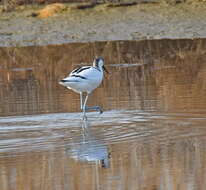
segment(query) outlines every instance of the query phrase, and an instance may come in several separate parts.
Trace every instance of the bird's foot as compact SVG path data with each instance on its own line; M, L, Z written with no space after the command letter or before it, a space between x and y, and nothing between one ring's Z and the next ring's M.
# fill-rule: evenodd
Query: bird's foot
M90 107L86 106L85 108L85 112L86 111L94 110L99 111L100 115L101 114L103 113L103 109L99 106L94 106Z

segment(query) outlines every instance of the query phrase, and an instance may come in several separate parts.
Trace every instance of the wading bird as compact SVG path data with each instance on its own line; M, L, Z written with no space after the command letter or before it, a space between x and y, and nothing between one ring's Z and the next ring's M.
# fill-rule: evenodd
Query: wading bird
M86 106L88 98L92 91L98 87L101 83L103 79L104 74L103 73L104 71L108 72L104 66L104 59L100 57L95 59L94 58L93 66L85 66L74 69L69 75L69 76L61 80L59 83L64 86L80 94L80 107L83 112L83 117L86 118L86 111L89 110L97 110L101 113L103 112L101 107L99 106L94 106L90 107ZM85 100L83 101L83 92L87 93Z

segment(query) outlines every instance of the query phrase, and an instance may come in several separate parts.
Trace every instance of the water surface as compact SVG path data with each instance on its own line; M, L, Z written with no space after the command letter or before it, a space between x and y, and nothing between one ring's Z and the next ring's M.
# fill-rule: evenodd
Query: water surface
M205 147L206 143L206 82L206 40L170 40L131 42L110 42L60 45L56 46L13 48L0 48L0 55L0 155L0 190L18 190L84 189L114 189L163 190L168 189L194 190L204 189L205 185L206 169L205 165L206 157ZM59 85L58 81L65 76L74 68L80 65L90 64L95 56L104 56L110 74L106 75L103 84L95 91L88 101L89 105L101 105L104 109L104 113L100 115L96 112L88 113L88 121L83 121L79 106L79 95Z

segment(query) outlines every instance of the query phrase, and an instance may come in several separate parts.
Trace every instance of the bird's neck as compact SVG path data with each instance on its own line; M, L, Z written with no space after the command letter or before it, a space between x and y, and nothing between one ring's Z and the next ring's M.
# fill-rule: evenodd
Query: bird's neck
M95 67L102 72L103 72L103 67Z
M94 67L102 72L103 71L103 67L100 66L100 67L94 64L93 63L93 67Z

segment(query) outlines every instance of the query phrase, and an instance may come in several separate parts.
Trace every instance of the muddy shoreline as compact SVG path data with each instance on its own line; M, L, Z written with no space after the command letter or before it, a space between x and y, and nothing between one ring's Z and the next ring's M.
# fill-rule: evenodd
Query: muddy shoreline
M0 13L0 46L28 46L39 45L58 44L80 42L108 41L121 40L134 40L157 39L187 39L206 38L206 14L205 10L206 6L206 2L191 3L181 3L176 5L172 5L161 3L152 3L140 4L129 6L107 6L103 4L87 9L71 9L69 4L65 4L67 9L47 18L32 17L31 14L43 8L43 6L21 6L16 11Z

